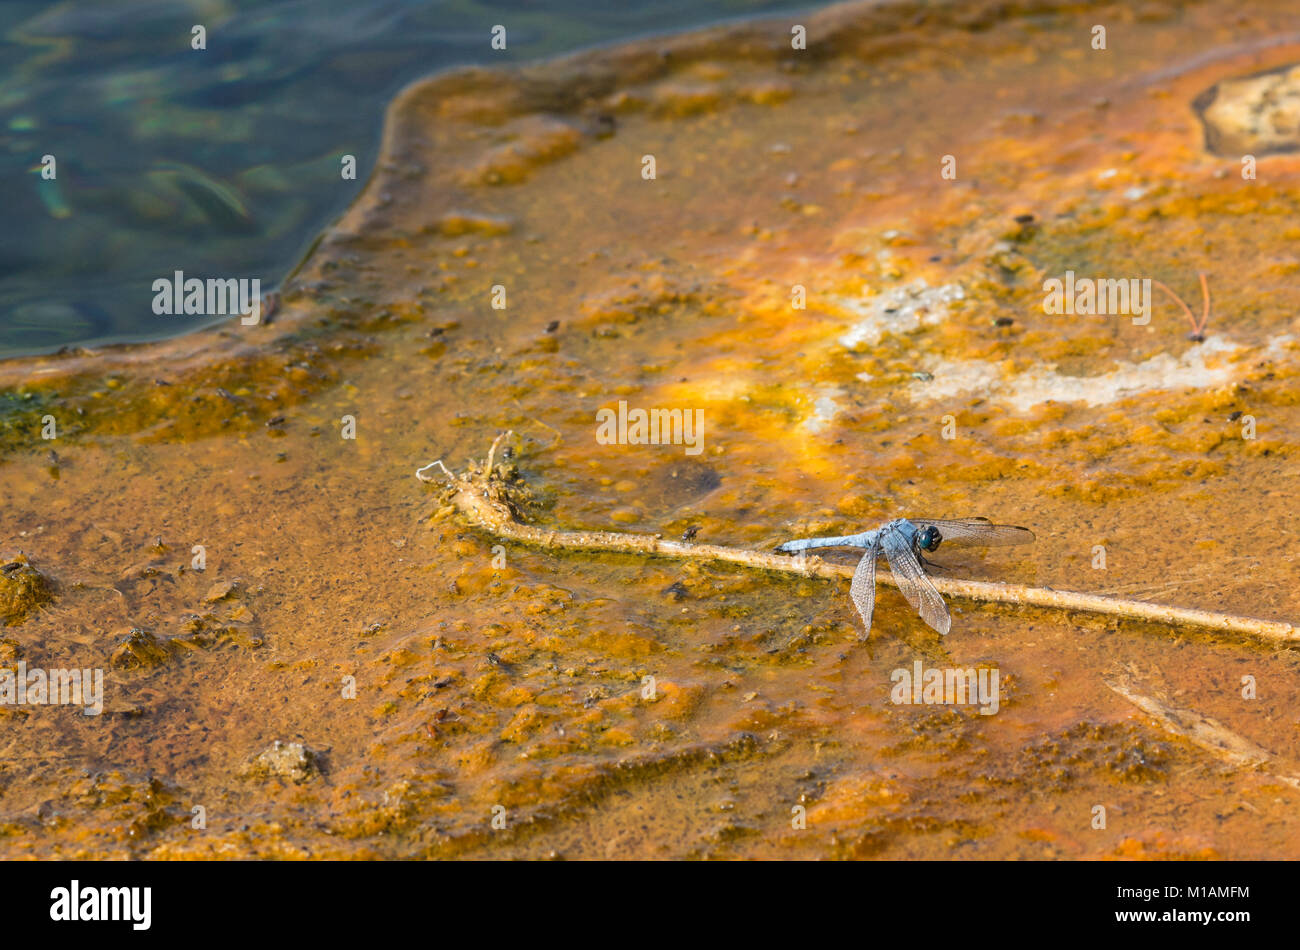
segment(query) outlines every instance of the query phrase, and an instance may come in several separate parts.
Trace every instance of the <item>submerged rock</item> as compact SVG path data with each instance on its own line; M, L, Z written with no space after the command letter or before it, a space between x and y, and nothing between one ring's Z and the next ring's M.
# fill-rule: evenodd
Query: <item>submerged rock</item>
M12 626L21 623L40 606L54 600L52 586L48 578L33 566L25 555L20 554L0 565L0 622Z
M171 654L165 643L150 632L139 628L130 628L111 655L110 664L112 668L122 670L155 668L164 665L170 658Z
M277 739L273 744L257 756L247 769L245 775L251 778L276 778L297 784L307 780L321 773L320 761L318 755L302 743L285 743Z
M216 603L238 595L241 588L240 581L235 580L216 582L209 588L203 599L205 603Z
M696 503L717 489L722 483L722 477L714 467L704 462L690 458L676 460L653 469L636 491L643 501L659 510L677 508Z
M1263 155L1300 150L1300 64L1293 64L1250 76L1220 82L1199 96L1193 103L1204 125L1207 150L1224 156Z

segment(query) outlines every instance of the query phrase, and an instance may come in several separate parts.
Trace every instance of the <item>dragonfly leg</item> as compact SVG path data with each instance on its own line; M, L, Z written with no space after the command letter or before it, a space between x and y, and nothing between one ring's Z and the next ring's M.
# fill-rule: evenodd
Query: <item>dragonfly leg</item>
M945 566L927 558L922 554L918 554L919 560L923 567L927 568L936 568L947 571L949 569Z

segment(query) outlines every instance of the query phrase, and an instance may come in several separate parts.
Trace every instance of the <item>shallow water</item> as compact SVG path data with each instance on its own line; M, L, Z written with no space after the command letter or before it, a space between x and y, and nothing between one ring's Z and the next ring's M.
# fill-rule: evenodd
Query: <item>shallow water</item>
M6 856L1102 857L1294 857L1299 683L1295 650L1107 619L952 602L953 633L940 641L893 591L881 589L871 641L861 645L846 585L703 563L541 552L497 542L448 512L413 470L438 457L459 470L507 429L537 524L639 532L765 549L793 535L845 533L903 514L989 517L1034 528L1035 548L936 557L952 574L1132 597L1279 620L1300 617L1294 560L1297 327L1294 238L1299 157L1261 156L1258 180L1242 181L1237 160L1208 154L1192 100L1220 80L1300 59L1300 14L1288 5L1154 5L1031 13L855 5L808 16L810 50L790 52L787 19L595 52L506 75L484 71L443 77L407 91L390 106L377 176L294 278L273 321L138 348L0 364L5 414L1 542L54 580L54 600L4 633L10 665L106 667L104 716L48 706L6 710L0 793ZM1196 272L1207 272L1214 306L1202 344L1166 298L1149 321L1045 314L1042 280L1070 269L1082 275L1156 277L1199 310ZM1207 716L1277 757L1268 769L1235 769L1141 713L1103 684L1119 674L1168 704ZM597 411L620 402L704 413L704 445L603 445L595 438ZM998 669L1000 708L891 703L892 673L923 666ZM274 775L256 757L278 740L305 744L316 766ZM1086 45L1095 22L1112 23L1107 55ZM56 416L60 439L39 439L43 415ZM957 157L957 180L939 177L942 155ZM193 545L205 545L206 570L190 569ZM806 287L807 309L791 309L793 285Z
M595 10L587 2L483 3L472 0L222 0L113 0L12 0L0 6L0 169L10 183L0 213L0 356L54 351L63 346L166 338L221 321L206 316L160 316L152 311L152 281L178 270L194 277L259 279L268 291L292 270L317 235L355 199L373 169L384 106L404 84L440 69L469 64L514 64L600 43L800 5L770 0L647 0ZM491 27L507 25L505 49L491 48ZM56 179L38 175L44 155L56 157ZM193 49L192 27L206 28L205 48ZM355 174L344 177L344 156L355 158Z

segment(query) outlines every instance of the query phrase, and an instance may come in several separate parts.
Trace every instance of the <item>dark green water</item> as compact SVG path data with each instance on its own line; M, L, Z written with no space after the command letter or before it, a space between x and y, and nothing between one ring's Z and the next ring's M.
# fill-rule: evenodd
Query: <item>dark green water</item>
M0 166L5 196L0 205L0 356L44 352L70 345L154 339L185 333L222 318L154 314L152 282L180 270L188 277L259 278L267 291L295 264L316 235L346 207L368 177L378 144L384 106L398 88L423 75L456 65L518 62L646 34L673 32L723 20L808 7L808 0L653 0L603 3L554 0L547 2L403 2L399 0L72 0L62 3L13 1L0 4ZM491 29L506 26L507 50L491 49ZM356 179L340 174L344 155L356 156ZM206 49L191 48L195 24L206 29ZM45 155L55 157L53 180L40 174Z

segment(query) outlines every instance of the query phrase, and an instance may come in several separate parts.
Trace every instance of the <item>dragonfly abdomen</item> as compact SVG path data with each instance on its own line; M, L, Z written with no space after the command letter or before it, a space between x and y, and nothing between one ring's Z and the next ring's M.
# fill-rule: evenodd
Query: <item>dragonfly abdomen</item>
M877 533L873 531L857 535L819 538L798 539L786 542L777 548L777 552L791 553L814 548L837 547L848 547L865 548L874 543Z

